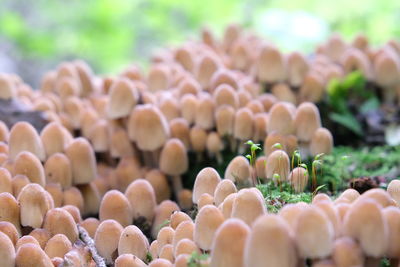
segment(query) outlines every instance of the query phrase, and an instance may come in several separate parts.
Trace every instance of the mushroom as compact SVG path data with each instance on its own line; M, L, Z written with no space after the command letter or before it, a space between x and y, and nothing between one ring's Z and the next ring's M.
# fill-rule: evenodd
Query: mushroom
M118 257L115 261L114 264L115 267L146 267L147 265L140 259L134 255L130 254L123 254L119 256Z
M40 247L39 245L35 244L29 244L29 243L21 246L17 251L15 259L15 265L19 267L27 267L31 266L46 267L53 267L53 265L50 259L46 254Z
M125 227L131 224L133 220L132 208L129 201L125 195L120 192L116 190L111 190L106 193L101 201L99 212L99 217L100 221L104 221L109 219L113 219Z
M221 179L217 171L214 169L210 167L206 167L199 172L196 177L193 188L193 203L198 204L199 198L205 193L207 193L213 196L216 188Z
M156 204L156 199L154 190L151 184L147 180L143 179L137 179L129 185L125 192L125 196L126 196L132 208L133 214L133 221L140 220L144 220L150 225L153 220Z
M261 266L265 266L266 262L269 266L284 267L292 267L297 266L297 254L295 244L290 232L289 226L286 221L277 215L265 215L258 218L253 225L245 246L244 266L254 267Z
M242 267L244 260L244 252L246 240L250 232L250 228L242 221L238 219L228 219L218 228L213 239L211 251L211 258L210 267L228 266L233 267ZM233 247L232 244L236 244Z
M118 222L114 220L106 220L101 222L96 231L94 239L95 246L100 256L102 256L105 260L106 264L110 264L113 262L117 255L118 246L121 234L124 230L122 226Z
M109 96L109 100L107 104L106 111L107 117L110 119L116 119L123 118L129 115L131 111L138 102L139 94L132 81L131 81L126 78L120 78L113 82L113 83L108 94Z
M63 258L66 253L72 249L72 245L70 241L65 235L61 234L57 234L48 240L44 250L47 255L51 258L58 257Z
M75 139L66 147L65 151L66 155L70 161L71 165L72 174L73 180L73 184L85 184L91 182L96 176L96 161L93 149L85 138L80 137Z
M181 139L173 138L167 141L163 148L161 152L160 160L159 164L161 171L172 177L173 187L176 198L179 194L179 193L183 188L182 184L181 175L185 173L188 168L188 158L186 150L184 144L179 140Z
M45 159L45 151L41 140L38 134L31 124L24 122L17 122L11 129L9 136L9 142L8 140L9 148L9 156L11 160L15 160L15 159L19 153L24 151L33 153L41 162Z
M225 221L224 217L222 213L218 208L213 205L204 205L199 211L196 217L195 221L194 236L194 240L198 247L206 251L211 249L211 246L214 235L219 226Z
M48 231L51 236L58 234L64 234L73 244L78 238L78 230L76 224L72 215L64 209L60 208L55 208L48 211L45 216L43 224L43 228Z
M233 201L232 207L231 218L237 218L242 220L250 226L251 226L256 219L260 216L264 215L266 211L264 205L265 207L264 199L259 190L255 188L251 188L249 189L241 189L237 194Z
M136 225L130 225L125 228L122 232L119 239L118 246L118 255L127 254L132 254L142 260L145 260L149 245L148 241L146 237Z

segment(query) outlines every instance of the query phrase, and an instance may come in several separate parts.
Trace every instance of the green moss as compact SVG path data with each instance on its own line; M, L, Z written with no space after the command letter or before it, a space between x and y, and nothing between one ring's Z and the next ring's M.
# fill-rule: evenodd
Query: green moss
M257 185L257 189L261 192L264 197L266 206L268 211L272 213L277 213L285 204L303 202L310 203L312 199L312 194L308 192L301 193L297 194L293 192L289 184L285 183L280 186L276 186L273 182L269 182L265 184L261 184Z

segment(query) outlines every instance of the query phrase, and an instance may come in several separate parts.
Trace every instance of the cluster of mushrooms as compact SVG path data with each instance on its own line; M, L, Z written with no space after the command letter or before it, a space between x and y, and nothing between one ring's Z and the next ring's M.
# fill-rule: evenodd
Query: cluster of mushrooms
M369 49L367 40L361 36L349 45L335 35L317 50L315 57L310 59L297 52L284 55L272 45L232 24L226 30L222 41L217 41L210 31L204 29L201 42L190 41L178 48L162 51L154 56L147 75L136 66L130 66L119 75L104 77L95 75L84 61L63 62L56 70L45 73L39 90L34 90L16 75L0 73L0 100L16 102L29 110L42 112L49 123L39 130L26 120L10 125L0 121L0 267L55 266L188 266L195 252L199 255L207 251L209 259L195 259L197 266L227 267L236 266L303 266L306 261L314 266L372 266L383 257L389 257L396 266L400 251L400 211L396 206L399 199L400 184L393 180L387 191L375 189L361 195L349 189L334 201L326 194L318 194L311 204L302 203L286 205L278 214L267 214L262 194L254 187L255 177L265 181L277 176L292 185L296 193L302 192L308 184L308 171L300 166L291 170L289 159L296 150L304 157L331 153L334 141L329 130L322 127L319 111L315 104L323 97L328 79L340 77L357 68L381 86L388 101L395 101L400 79L399 43L391 42L376 51ZM183 188L182 177L188 170L190 152L200 162L205 159L219 162L230 161L222 179L215 169L207 167L199 172L192 190ZM252 165L244 155L247 140L263 143L264 152ZM232 159L223 157L227 150L239 155ZM186 213L194 207L198 212L194 219Z

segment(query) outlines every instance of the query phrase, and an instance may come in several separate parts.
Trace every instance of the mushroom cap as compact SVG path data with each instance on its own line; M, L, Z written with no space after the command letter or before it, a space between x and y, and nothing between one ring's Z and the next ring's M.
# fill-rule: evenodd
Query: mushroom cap
M72 137L70 133L66 130L62 124L55 122L51 122L44 127L41 132L40 137L42 141L47 158L56 153L62 153L71 140L72 142Z
M125 117L129 115L133 107L137 104L139 96L137 89L135 87L133 82L126 78L118 78L112 85L109 92L109 100L107 104L106 111L108 119L116 119Z
M245 107L244 107L237 110L235 115L234 124L234 129L233 133L235 138L241 140L248 140L252 138L254 130L253 123L254 118L253 113L249 108Z
M353 266L364 266L364 256L362 251L360 247L352 238L348 237L342 237L335 240L334 247L332 254L332 258L337 265L338 266L348 267Z
M115 220L125 227L131 224L133 220L132 209L129 201L125 195L120 192L116 190L111 190L106 193L101 201L99 212L99 217L100 221L111 219Z
M286 221L277 215L265 215L258 218L254 223L250 234L247 240L245 248L245 266L253 267L264 266L267 261L269 266L284 267L284 266L291 267L296 266L298 260L294 241L290 233L289 227Z
M275 132L283 135L292 134L294 131L294 126L293 117L294 117L289 107L284 103L288 103L286 102L278 102L272 106L269 112L268 120L267 124L268 126L267 130L268 134Z
M37 158L42 162L45 158L45 151L41 140L37 132L32 125L26 122L22 121L17 123L11 128L8 141L9 147L9 156L13 161L21 151L25 151L30 152L37 156Z
M143 105L139 105L135 107L130 116L128 126L128 133L131 140L135 141L139 149L146 151L153 151L159 148L164 145L167 140L169 136L169 129L167 121L165 117L157 107L148 103Z
M113 254L117 252L119 240L122 233L124 229L117 221L113 220L106 220L101 222L96 231L94 239L95 246L100 256L104 258L107 264L112 263L113 259Z
M346 214L343 223L343 231L344 235L354 238L360 245L365 254L369 256L378 258L385 254L387 249L388 231L387 225L379 204L373 200L369 199L359 199L354 203L352 204L349 210Z
M28 243L21 246L17 251L15 261L16 266L25 267L33 266L44 267L53 267L53 265L50 259L46 254L40 247L40 246L36 244L32 244Z
M281 180L284 181L289 180L290 162L289 158L287 154L287 153L282 150L275 150L268 156L267 160L266 173L266 177L269 178L273 178L274 174L279 174Z
M242 220L251 226L256 219L260 216L264 215L266 211L265 210L265 206L264 199L259 190L255 188L251 188L249 189L241 189L237 194L233 202L232 210L231 215L232 218L238 218Z
M13 173L16 174L21 174L27 176L29 180L33 183L37 183L43 187L45 184L45 177L44 170L42 164L38 158L32 153L28 151L23 151L19 153L15 159L14 164L14 169Z
M63 189L69 188L72 184L72 173L71 164L69 158L65 154L59 153L55 153L50 156L46 161L44 165L44 170L46 177L46 183L53 183L60 184Z
M180 210L178 205L174 202L170 200L164 200L156 207L155 212L155 216L152 227L151 234L153 238L156 238L161 226L165 223L165 221L170 219L171 214L172 214L176 211Z
M117 259L115 260L114 265L116 267L146 267L147 265L140 259L134 255L130 254L121 254L123 255L119 255Z
M318 128L314 133L314 134L311 140L310 146L310 150L312 155L315 156L321 153L328 154L330 154L333 148L333 139L332 135L328 129L324 128Z
M302 167L296 167L291 171L289 176L289 180L295 191L297 193L303 192L306 187L308 183L309 175L307 170Z
M85 184L90 182L95 179L97 174L96 167L96 160L93 149L89 143L85 138L80 137L75 139L66 147L65 151L66 155L70 161L72 170L73 184Z
M237 191L237 189L235 185L231 180L227 179L220 180L216 187L214 193L214 201L216 206L219 206L230 194L238 192Z
M321 127L321 121L319 112L317 107L314 103L308 102L304 102L298 106L294 120L294 124L296 132L296 135L299 141L306 142L310 142L316 130Z
M213 128L215 124L214 118L214 114L215 104L213 98L208 94L204 94L198 98L198 102L196 106L195 117L195 125L205 130L209 130Z
M227 84L222 84L217 87L213 93L213 97L216 105L218 107L223 105L227 105L231 106L235 109L239 106L239 101L236 92L233 87Z
M288 55L288 60L287 64L288 72L288 78L290 85L297 87L301 85L303 81L305 76L309 70L310 67L308 62L306 58L303 54L296 51L294 51Z
M261 49L257 58L256 65L256 74L258 79L262 82L272 83L275 82L284 81L286 78L286 65L284 57L277 48L270 45L264 45Z
M51 236L58 234L63 234L68 237L72 244L78 239L78 230L75 222L73 216L69 212L62 208L56 208L49 210L46 214L43 225L43 228L49 232Z
M246 240L250 232L250 228L241 220L232 218L227 220L218 228L216 232L212 243L211 254L211 258L210 267L228 266L235 267L242 267L244 260L244 253ZM232 244L236 244L233 247Z
M188 159L186 149L184 145L181 140L176 138L172 138L167 141L164 146L161 152L159 165L161 170L165 173L169 175L180 175L187 171L188 167Z
M65 235L61 234L57 234L48 240L44 250L47 255L51 258L58 257L63 258L66 253L72 249L72 245L70 241Z
M8 267L12 267L15 266L15 249L13 244L10 238L4 233L0 231L0 255L2 263L2 266Z
M308 207L303 209L297 219L297 223L294 230L295 234L297 248L301 258L324 258L331 254L333 248L334 234L334 230L332 224L324 213L324 212L317 208L313 207Z
M234 127L235 111L232 107L227 105L223 105L223 106L218 107L215 114L216 128L219 135L222 136L233 135Z
M133 216L134 220L143 217L150 222L152 222L154 215L156 204L156 199L154 190L151 184L147 180L143 179L137 179L131 183L125 191L125 195L130 203L133 212Z
M154 169L146 173L145 178L148 182L149 181L153 188L155 193L157 204L161 203L161 202L170 198L171 192L170 188L168 184L168 181L165 175L160 171L156 169Z
M122 232L119 239L118 246L118 255L127 254L132 254L139 258L139 259L144 260L146 256L149 246L148 241L146 237L137 226L133 225L128 225Z
M193 203L197 204L199 199L202 194L207 193L213 196L216 188L221 179L218 173L215 169L210 167L206 167L201 170L197 175L194 183L193 190L193 196L192 194Z
M243 156L236 156L236 157L231 160L231 161L228 165L225 171L224 178L232 180L234 182L243 183L247 183L250 179L250 166L248 160Z
M224 217L222 213L218 208L213 205L204 205L199 211L196 217L195 221L194 236L194 240L198 247L204 250L208 250L211 249L211 246L214 235L219 226L225 221Z

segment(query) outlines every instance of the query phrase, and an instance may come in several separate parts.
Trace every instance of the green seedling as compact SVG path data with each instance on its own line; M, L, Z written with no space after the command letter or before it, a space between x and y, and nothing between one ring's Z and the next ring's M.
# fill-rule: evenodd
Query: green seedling
M324 153L323 153L316 155L312 163L312 192L314 192L316 190L317 186L317 172L318 168L320 168L322 172L322 166L323 161L322 158L324 155ZM322 174L321 172L321 177L322 175Z
M274 148L279 149L283 149L283 147L280 143L276 143L271 147Z
M166 219L168 220L163 221L159 226L158 224L158 228L157 226L158 230L159 230L166 226L170 224L170 220Z
M153 257L151 253L149 252L146 253L145 263L147 264L151 262L152 260L153 262Z
M260 144L255 144L253 141L249 140L244 144L251 146L250 147L250 154L248 154L245 156L248 160L249 159L250 164L252 167L252 180L254 187L257 183L257 175L255 170L256 156L256 152L259 150L261 150Z
M205 253L203 254L198 254L200 253L196 252L197 251L193 252L187 262L188 267L200 267L205 266L202 263L202 261L204 261L208 259L209 255Z
M326 186L325 184L319 186L313 191L312 195L312 199L317 195L320 190Z
M301 156L299 150L295 150L292 155L291 164L291 168L294 169L294 164L296 158L297 160L297 165L298 167L301 163Z

